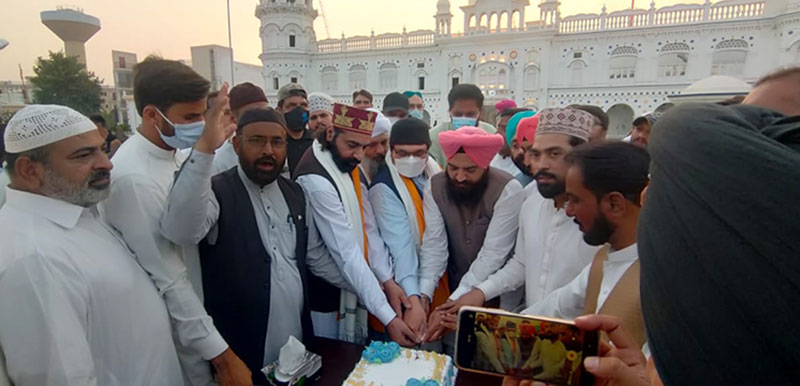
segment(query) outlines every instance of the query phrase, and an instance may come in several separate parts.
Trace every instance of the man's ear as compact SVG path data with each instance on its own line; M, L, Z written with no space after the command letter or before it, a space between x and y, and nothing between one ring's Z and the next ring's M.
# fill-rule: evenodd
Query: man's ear
M26 156L21 156L16 159L14 165L14 173L11 179L14 186L27 190L34 191L38 191L43 184L45 171L45 167L42 163L33 161L32 159Z
M623 216L629 203L627 199L619 192L611 192L606 195L604 200L606 204L605 207L608 216L619 217Z
M243 140L240 133L236 131L232 139L232 141L233 149L238 156L240 153L240 146L243 145L242 140Z
M326 140L330 143L332 143L334 139L335 133L335 132L333 127L330 127L326 129Z

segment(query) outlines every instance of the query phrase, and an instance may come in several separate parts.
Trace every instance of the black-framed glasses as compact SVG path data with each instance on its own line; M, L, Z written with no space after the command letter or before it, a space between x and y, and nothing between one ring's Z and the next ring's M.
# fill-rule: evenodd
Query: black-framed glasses
M242 136L242 139L250 146L257 148L263 148L269 143L271 148L276 149L284 148L287 144L286 140L282 138L270 138L259 136Z

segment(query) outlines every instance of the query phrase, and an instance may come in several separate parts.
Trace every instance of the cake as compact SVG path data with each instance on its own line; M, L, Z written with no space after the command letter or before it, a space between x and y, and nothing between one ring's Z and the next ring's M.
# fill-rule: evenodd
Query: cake
M373 341L362 353L362 357L343 384L347 386L451 386L455 384L456 370L450 356L426 351L414 350L401 347L394 342L385 343Z

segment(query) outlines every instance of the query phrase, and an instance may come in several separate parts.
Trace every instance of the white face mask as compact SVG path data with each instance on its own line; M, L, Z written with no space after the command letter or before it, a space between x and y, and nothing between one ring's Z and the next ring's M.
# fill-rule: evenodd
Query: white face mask
M419 176L423 172L425 168L427 163L427 159L413 156L410 156L402 158L398 158L394 160L395 165L399 174L405 177L409 178L413 178Z

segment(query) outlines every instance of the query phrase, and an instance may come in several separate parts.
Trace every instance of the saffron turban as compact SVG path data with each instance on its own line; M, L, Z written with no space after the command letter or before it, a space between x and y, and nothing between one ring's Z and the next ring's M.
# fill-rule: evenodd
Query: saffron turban
M523 111L518 113L514 114L508 122L506 128L506 135L507 143L510 145L513 139L516 139L516 133L519 124L522 119L532 117L537 113L534 111Z
M538 125L539 119L538 115L534 115L534 116L522 119L519 123L517 127L516 139L520 144L524 141L533 142L536 131Z
M440 132L438 136L439 141L448 162L461 148L467 156L480 167L484 169L490 165L491 161L503 145L504 143L502 136L498 134L490 134L481 129L476 127L466 126L456 130Z

